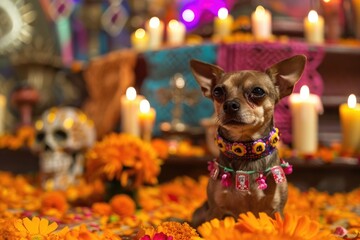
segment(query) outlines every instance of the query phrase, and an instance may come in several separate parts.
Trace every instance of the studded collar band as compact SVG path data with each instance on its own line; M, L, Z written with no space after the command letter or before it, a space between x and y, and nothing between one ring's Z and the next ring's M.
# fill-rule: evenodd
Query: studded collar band
M268 136L254 141L244 142L233 142L229 141L222 137L218 131L216 138L215 136L215 141L221 152L226 156L233 159L238 160L255 161L261 158L263 158L269 155L276 149L276 144L280 141L279 132L278 128L273 128L270 132Z

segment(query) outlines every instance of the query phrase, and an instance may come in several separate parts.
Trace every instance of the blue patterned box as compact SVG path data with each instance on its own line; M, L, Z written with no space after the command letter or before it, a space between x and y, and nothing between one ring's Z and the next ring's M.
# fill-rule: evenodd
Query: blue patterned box
M191 72L189 65L189 61L194 58L210 63L216 64L216 45L212 44L206 44L199 46L189 46L176 48L172 48L159 51L149 51L144 53L144 57L147 65L147 75L142 85L141 92L149 101L152 107L154 107L157 113L154 131L154 136L159 135L160 131L159 127L162 122L170 122L172 119L172 110L174 105L171 100L166 104L162 104L159 97L159 89L170 89L170 80L178 73L182 74L185 80L185 86L186 90L195 90L197 91L194 97L199 96L199 100L194 105L182 104L183 113L181 121L191 126L200 126L200 120L209 117L213 114L213 106L210 100L202 96L200 89Z

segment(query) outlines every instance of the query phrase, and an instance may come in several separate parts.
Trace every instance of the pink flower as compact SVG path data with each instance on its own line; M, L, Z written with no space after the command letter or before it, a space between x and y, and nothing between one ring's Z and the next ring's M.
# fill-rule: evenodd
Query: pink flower
M347 235L347 230L344 228L340 226L341 227L337 227L335 230L334 234L339 236L342 237L343 237Z
M173 240L173 237L172 236L168 236L162 232L158 233L157 233L152 237L154 238L150 239L152 238L148 235L143 236L140 240L168 240Z
M142 237L141 236L140 240L151 240L150 236L148 235L146 235Z
M168 236L162 232L158 233L156 233L153 238L153 240L173 240L173 237L172 236Z

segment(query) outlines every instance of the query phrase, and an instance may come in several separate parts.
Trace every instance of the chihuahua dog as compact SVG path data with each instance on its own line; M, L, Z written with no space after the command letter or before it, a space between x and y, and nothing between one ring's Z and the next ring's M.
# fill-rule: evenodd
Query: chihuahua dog
M279 139L278 129L274 125L273 117L275 104L282 98L291 94L295 83L301 78L306 62L306 57L302 55L297 55L274 64L264 72L250 70L246 70L226 73L223 69L218 66L192 59L190 65L193 75L200 86L204 96L209 98L213 101L218 125L217 135L215 139L220 151L220 155L209 164L210 176L207 191L207 200L202 207L198 208L193 214L192 225L195 227L214 218L222 219L227 216L232 216L236 218L242 213L250 211L256 215L260 212L264 212L271 216L278 212L282 213L284 207L287 200L287 185L285 173L291 173L291 166L287 163L280 160L275 146Z

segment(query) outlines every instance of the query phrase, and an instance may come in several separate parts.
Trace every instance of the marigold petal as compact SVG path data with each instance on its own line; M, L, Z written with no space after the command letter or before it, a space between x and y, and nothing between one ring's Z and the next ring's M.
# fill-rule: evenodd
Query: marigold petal
M14 224L15 228L19 231L21 232L25 232L28 230L24 227L23 222L21 219L19 219L15 221Z
M224 222L224 227L227 228L231 228L235 225L235 221L233 217L226 217L223 222Z
M273 221L266 213L262 212L260 212L259 215L259 219L260 225L262 229L262 231L269 233L276 231L274 226Z
M301 237L305 235L311 222L311 220L306 216L302 216L298 219L296 227L293 233L293 236L297 236Z
M304 237L305 235L306 239L312 239L316 236L318 235L320 229L320 225L319 223L315 221L311 221L309 225L307 230L306 231Z
M285 234L291 236L292 236L297 224L298 223L294 220L295 216L294 215L286 214L285 213L284 226L283 224L284 232Z
M207 237L211 235L212 229L212 224L211 226L210 222L206 222L204 223L197 228L198 231L203 237Z
M25 227L30 234L38 234L39 232L39 228L40 218L36 217L33 217L31 221L30 219L26 217L26 218L23 219L23 222Z
M248 212L245 214L243 213L239 215L240 219L240 222L243 227L245 227L246 228L241 230L247 230L249 232L255 232L259 227L259 223L257 219L253 213L252 212Z
M278 212L276 212L275 215L276 225L277 229L281 235L283 232L283 230L284 222L280 213Z
M40 234L45 235L47 235L56 230L58 226L56 222L54 222L49 225L49 221L46 219L42 218L40 222L39 228L40 232Z

